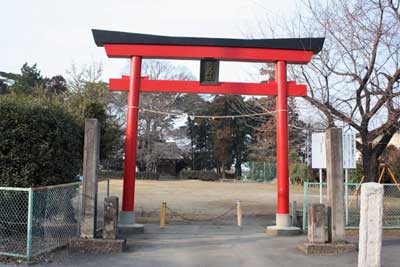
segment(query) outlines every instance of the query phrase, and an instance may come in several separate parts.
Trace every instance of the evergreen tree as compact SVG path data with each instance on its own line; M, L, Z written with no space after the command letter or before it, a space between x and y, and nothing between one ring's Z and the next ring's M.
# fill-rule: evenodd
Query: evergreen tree
M37 67L37 64L33 64L32 66L29 66L28 63L24 63L21 69L21 74L19 75L15 75L15 79L14 84L10 87L10 91L15 92L13 93L19 94L30 95L34 93L35 91L44 86L44 80L40 72Z

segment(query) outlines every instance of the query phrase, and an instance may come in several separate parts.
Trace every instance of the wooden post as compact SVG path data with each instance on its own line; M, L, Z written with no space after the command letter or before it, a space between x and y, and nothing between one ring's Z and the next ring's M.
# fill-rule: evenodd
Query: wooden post
M160 219L160 228L165 228L166 224L166 212L167 206L166 202L164 202L161 204Z
M327 205L331 212L331 222L332 230L328 234L328 240L333 243L345 243L344 214L344 206L343 189L344 185L343 164L342 139L342 129L338 128L328 128L326 131L326 164L327 186Z
M241 201L239 200L236 202L237 206L237 225L240 227L242 227L242 216Z
M97 119L86 119L85 122L84 150L83 169L83 176L82 203L82 213L80 227L80 234L82 238L94 238L96 231L97 205L98 179L99 152L100 138L99 124Z

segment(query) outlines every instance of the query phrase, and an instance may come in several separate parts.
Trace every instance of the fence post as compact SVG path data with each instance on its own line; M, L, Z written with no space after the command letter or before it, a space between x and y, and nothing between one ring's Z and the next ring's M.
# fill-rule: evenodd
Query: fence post
M297 203L296 201L292 201L291 204L291 222L292 226L296 226L296 227L298 226L297 213Z
M323 176L323 171L320 167L319 172L319 196L320 202L318 203L322 204L323 202L323 196L322 192L323 190L322 186Z
M242 215L241 202L239 199L236 204L237 204L237 225L240 227L242 227Z
M266 164L267 163L263 162L263 166L264 176L264 182L266 182Z
M111 196L110 195L110 178L107 178L107 197Z
M166 202L164 202L161 204L160 221L160 228L165 228L166 222L166 210L167 206Z
M303 197L303 211L302 222L303 220L302 227L303 231L307 230L306 229L307 215L307 204L308 198L307 200L308 187L308 183L306 180L303 185L304 188L302 189L304 190Z
M344 199L345 209L345 225L348 225L349 223L349 215L348 198L348 170L346 167L345 172L345 195Z
M32 188L29 188L28 195L28 209L27 228L27 235L26 254L27 258L29 261L32 255L32 231L33 203L33 192Z

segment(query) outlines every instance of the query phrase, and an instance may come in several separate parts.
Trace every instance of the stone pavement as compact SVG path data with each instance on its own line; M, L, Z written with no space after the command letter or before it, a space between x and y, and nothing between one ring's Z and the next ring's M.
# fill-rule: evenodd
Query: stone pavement
M208 225L204 224L198 225L169 225L164 229L159 229L159 225L149 224L145 226L145 233L133 236L128 240L129 250L124 253L110 255L72 252L65 250L54 253L40 262L35 266L52 267L74 267L78 266L87 267L129 267L133 266L138 267L240 267L248 266L250 267L283 266L310 267L347 266L357 266L357 253L328 256L307 256L296 250L296 245L304 240L307 236L287 237L270 237L266 236L264 227L253 225L241 230L237 227L228 225ZM384 242L382 266L400 266L398 255L400 248L400 239L393 238ZM0 267L11 266L13 265L0 264Z

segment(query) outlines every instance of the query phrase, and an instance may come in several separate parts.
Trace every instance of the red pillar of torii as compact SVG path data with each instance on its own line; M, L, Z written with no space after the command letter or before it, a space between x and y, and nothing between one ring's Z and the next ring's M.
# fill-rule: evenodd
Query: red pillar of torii
M131 58L130 76L124 76L120 79L110 79L109 88L113 91L128 91L128 105L125 152L123 196L120 224L134 224L134 203L136 168L136 161L139 97L140 93L151 92L169 92L215 94L269 95L276 96L277 187L277 201L276 224L275 228L282 229L290 226L289 207L288 152L288 129L287 96L306 96L306 86L297 84L292 81L287 82L287 64L307 64L311 59L312 55L317 53L322 49L324 38L261 39L250 40L246 39L172 37L120 32L97 30L93 30L93 34L96 44L105 48L108 57ZM142 58L202 60L207 59L226 61L237 61L271 63L276 63L276 80L263 83L218 82L214 84L204 84L198 81L158 80L151 80L141 76L141 64Z

